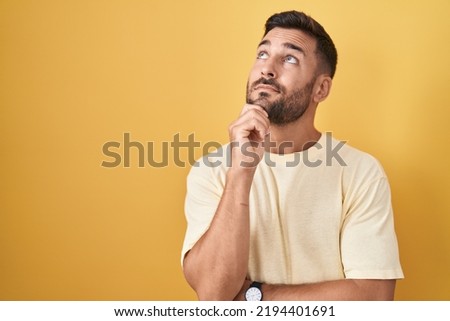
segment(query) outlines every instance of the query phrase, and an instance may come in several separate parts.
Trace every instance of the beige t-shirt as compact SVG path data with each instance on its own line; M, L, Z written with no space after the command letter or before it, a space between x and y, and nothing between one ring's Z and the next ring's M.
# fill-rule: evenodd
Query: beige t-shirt
M306 151L282 155L269 153L265 154L256 171L250 194L250 253L248 271L249 279L271 284L300 284L347 278L360 279L396 279L403 278L394 226L389 184L381 165L371 156L334 139L328 134L323 134L318 142ZM188 176L185 210L188 225L182 251L182 262L185 255L208 229L219 203L225 184L226 171L229 167L229 145L224 145L221 149L200 159L192 168Z

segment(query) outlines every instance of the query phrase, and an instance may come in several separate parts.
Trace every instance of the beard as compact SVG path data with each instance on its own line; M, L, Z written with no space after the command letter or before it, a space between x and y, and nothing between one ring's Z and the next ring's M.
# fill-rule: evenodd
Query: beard
M246 103L251 104L258 105L265 109L269 116L269 121L275 125L282 126L295 121L301 117L305 112L310 104L312 91L316 78L315 76L310 82L306 84L303 88L299 89L288 95L285 94L286 90L274 80L270 78L269 79L261 78L253 83L250 87L248 82L247 85ZM269 100L269 94L263 91L259 93L258 97L255 99L250 98L254 87L260 84L264 84L273 86L280 92L281 97L271 103Z

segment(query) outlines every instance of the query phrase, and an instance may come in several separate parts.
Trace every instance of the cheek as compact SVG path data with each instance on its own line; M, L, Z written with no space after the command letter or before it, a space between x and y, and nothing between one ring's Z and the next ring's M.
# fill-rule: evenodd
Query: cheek
M259 79L261 76L260 72L257 70L259 70L256 66L252 66L254 67L250 70L249 76L249 80L250 82L251 83Z
M299 80L297 79L291 79L293 78L286 76L288 75L284 75L276 79L279 85L283 88L284 92L289 94L290 93L295 90L299 87Z
M253 81L257 80L261 78L261 74L264 67L264 60L262 60L256 59L256 60L250 70L249 74L249 78L252 79L253 79Z
M305 77L300 76L298 70L294 70L296 71L291 71L283 73L279 78L278 81L285 89L287 92L291 93L295 91L297 91L303 88L304 88L307 83Z

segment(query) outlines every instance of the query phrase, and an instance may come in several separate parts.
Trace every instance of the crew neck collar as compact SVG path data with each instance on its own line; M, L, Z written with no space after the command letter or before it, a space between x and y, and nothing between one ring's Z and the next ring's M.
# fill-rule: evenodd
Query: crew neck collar
M306 149L301 151L289 153L281 154L275 153L265 152L265 157L269 157L272 160L288 161L299 157L303 157L308 154L308 157L314 157L325 147L326 141L326 136L331 134L327 133L321 133L321 135L317 142Z

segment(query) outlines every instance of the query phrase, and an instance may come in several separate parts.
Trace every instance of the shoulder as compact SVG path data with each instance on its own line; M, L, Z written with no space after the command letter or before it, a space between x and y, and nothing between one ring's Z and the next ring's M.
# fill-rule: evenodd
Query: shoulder
M384 170L380 162L372 155L366 152L352 146L347 141L341 141L332 137L328 132L325 144L325 155L328 162L330 158L334 158L331 166L334 168L339 167L341 175L343 191L346 193L350 191L363 190L373 184L377 184L381 180L387 182L387 178Z
M337 162L344 168L344 172L361 173L371 174L378 177L386 177L385 173L381 164L374 156L366 152L352 146L346 141L339 140L333 137L328 133L327 133L325 150L327 159L328 157L332 161Z

